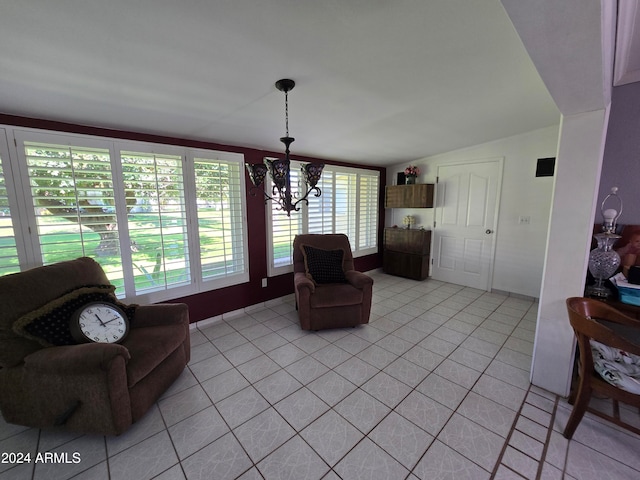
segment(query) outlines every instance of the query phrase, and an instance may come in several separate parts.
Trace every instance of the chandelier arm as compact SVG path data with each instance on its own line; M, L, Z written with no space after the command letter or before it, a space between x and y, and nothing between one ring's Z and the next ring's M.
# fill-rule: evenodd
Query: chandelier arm
M269 201L275 201L274 197L269 196L266 191L263 191L264 195L265 204Z
M276 198L275 197L275 191L273 197L269 195L265 189L260 189L264 196L264 201L266 205L268 201L273 201L277 202ZM249 189L249 194L254 197L257 196L257 191L260 190L259 187L253 186Z
M308 198L311 193L315 191L314 196L317 197L321 196L321 192L320 188L316 186L317 187L312 187L307 190L304 196L300 198L294 203L293 202L293 206L297 206L300 202L304 201L308 206L309 202ZM294 210L299 210L299 207Z

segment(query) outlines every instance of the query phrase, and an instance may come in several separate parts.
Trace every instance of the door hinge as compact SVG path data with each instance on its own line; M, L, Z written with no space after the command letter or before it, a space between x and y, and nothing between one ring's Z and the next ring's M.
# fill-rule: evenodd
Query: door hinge
M433 227L435 230L436 226L436 221L434 221L433 223Z
M439 183L439 176L437 176L436 179L436 184Z
M14 144L17 149L17 140L14 136Z
M434 259L432 257L431 259L431 265L435 264L434 263Z

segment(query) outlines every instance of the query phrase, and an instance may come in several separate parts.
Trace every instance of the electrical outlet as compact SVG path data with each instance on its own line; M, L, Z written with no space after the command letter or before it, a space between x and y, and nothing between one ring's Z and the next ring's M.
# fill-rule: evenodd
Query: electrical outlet
M519 216L519 220L518 223L521 224L529 225L531 220L530 217L531 216Z
M262 281L262 286L263 288L267 287L267 278L263 278Z

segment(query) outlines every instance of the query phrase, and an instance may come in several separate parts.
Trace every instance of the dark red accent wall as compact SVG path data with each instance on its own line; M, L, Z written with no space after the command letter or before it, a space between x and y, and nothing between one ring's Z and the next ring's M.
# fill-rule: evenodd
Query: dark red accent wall
M263 288L260 281L267 276L267 254L266 245L267 237L265 207L264 201L260 196L247 195L247 208L249 251L249 266L250 280L246 283L175 299L170 301L188 303L191 321L194 322L293 293L293 273L268 278L268 286ZM20 127L37 128L63 132L110 137L114 138L233 152L244 154L245 163L262 163L264 156L278 156L282 153L187 139L72 124L48 120L0 114L0 123ZM379 253L355 259L355 267L362 272L382 267L382 235L384 223L384 204L380 201L378 225L378 244L380 248ZM380 171L380 199L384 198L384 187L386 183L386 168L370 165L348 163L294 155L296 160L315 162L321 161L327 164L361 167ZM252 185L246 172L245 178L247 193Z

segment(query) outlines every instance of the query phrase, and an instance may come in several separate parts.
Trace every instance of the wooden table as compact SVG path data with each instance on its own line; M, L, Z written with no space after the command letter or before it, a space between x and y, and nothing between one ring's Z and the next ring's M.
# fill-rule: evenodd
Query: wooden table
M630 317L640 320L640 306L633 305L624 303L616 299L610 299L606 300L601 300L605 303L609 305Z

